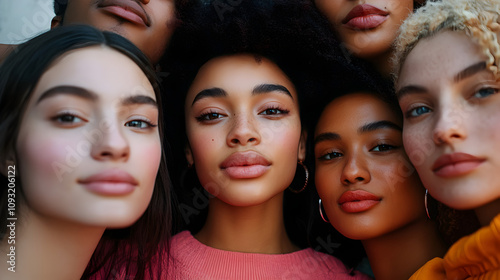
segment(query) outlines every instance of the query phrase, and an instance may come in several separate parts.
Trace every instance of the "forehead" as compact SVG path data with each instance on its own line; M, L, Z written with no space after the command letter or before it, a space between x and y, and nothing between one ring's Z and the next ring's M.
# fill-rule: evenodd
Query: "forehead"
M282 70L273 62L265 58L257 58L253 55L242 54L240 55L224 56L215 58L204 64L200 69L189 91L191 93L196 93L207 88L218 87L223 89L229 93L241 91L243 89L252 89L257 85L268 83L273 84L279 84L287 87L295 98L296 93L292 83Z
M144 94L155 98L154 91L148 79L139 67L131 59L120 53L107 47L96 46L74 50L68 52L55 61L52 65L42 76L34 92L36 95L49 88L58 85L68 85L81 87L98 94L102 94L107 96L116 95Z
M480 48L472 39L460 31L442 31L431 37L427 38L421 40L408 55L402 67L396 87L398 88L410 84L418 84L422 85L439 82L444 79L451 81L456 74L467 67L486 59L486 56L481 53Z
M375 94L369 93L352 93L335 99L328 104L324 109L316 128L316 134L318 134L330 130L339 130L345 128L356 130L361 126L371 122L385 120L400 124L401 122L390 106L385 102L375 96Z

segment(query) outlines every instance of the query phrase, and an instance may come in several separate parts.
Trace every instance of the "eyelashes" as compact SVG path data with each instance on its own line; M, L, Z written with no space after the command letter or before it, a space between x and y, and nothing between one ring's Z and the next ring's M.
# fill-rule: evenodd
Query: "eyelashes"
M287 115L291 112L290 111L282 107L278 106L269 106L271 107L267 107L259 112L258 115L273 119L275 118L277 119ZM198 121L202 123L205 122L215 122L219 120L228 116L228 114L226 114L214 109L210 109L208 112L204 112L194 118Z

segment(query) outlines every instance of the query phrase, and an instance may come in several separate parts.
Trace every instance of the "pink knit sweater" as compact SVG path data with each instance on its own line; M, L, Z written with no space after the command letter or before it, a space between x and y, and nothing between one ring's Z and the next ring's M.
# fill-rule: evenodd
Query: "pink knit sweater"
M204 245L197 240L186 230L173 237L171 245L171 258L166 279L291 279L312 279L316 280L325 279L371 279L356 271L352 276L341 261L332 256L317 252L310 248L287 254L268 254L244 253L220 250Z

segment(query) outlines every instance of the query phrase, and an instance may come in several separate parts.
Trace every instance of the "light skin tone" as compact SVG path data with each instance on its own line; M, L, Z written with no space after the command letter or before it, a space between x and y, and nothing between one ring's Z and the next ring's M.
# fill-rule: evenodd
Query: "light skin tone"
M346 95L333 100L325 107L316 127L314 148L316 165L315 184L330 222L341 234L352 239L361 240L366 251L376 279L407 279L421 266L431 258L442 255L445 251L434 224L426 218L424 206L424 190L418 177L407 157L402 146L402 120L389 105L372 94L360 92ZM349 193L358 197L343 200ZM363 198L362 194L372 196Z
M500 167L500 157L498 153L500 146L500 134L498 127L500 116L498 109L500 105L500 85L491 71L486 68L486 58L477 44L461 32L443 31L435 36L421 40L409 54L402 68L397 85L399 101L405 117L403 138L406 151L417 169L424 184L434 198L455 209L474 209L482 226L488 224L492 218L500 213L500 188L497 174Z
M128 39L144 52L153 63L157 63L164 52L174 30L175 10L175 5L174 0L142 0L138 1L124 0L69 0L63 21L63 25L74 24L86 24L91 25L101 30L110 31L117 33ZM128 13L122 9L116 7L133 7L141 12L147 21L145 22L132 12ZM60 24L60 18L55 17L52 23L53 27Z
M334 28L338 33L345 46L349 52L356 56L367 60L372 63L377 70L384 75L389 76L391 70L390 66L389 59L392 54L392 50L391 46L396 37L398 29L401 24L413 10L414 1L404 0L371 0L363 1L341 0L315 0L314 2L321 13L325 15ZM382 15L368 15L353 20L349 22L347 16L355 7L364 4L368 4L382 11ZM370 21L382 22L379 24L371 24Z
M15 149L16 183L23 188L23 196L17 193L17 215L15 252L16 256L16 273L8 272L5 261L0 275L2 279L78 279L83 272L97 244L106 228L121 228L130 226L143 214L150 201L160 160L161 146L157 125L158 111L154 90L141 70L133 61L116 51L105 47L98 46L70 51L57 60L42 76L32 94L22 118ZM9 246L6 237L2 242L2 253L7 253ZM90 180L94 175L105 175L105 178Z
M285 74L272 62L264 58L259 61L252 55L243 54L215 58L206 63L199 71L188 92L185 103L187 136L189 141L187 156L189 163L194 164L200 182L213 196L210 200L208 218L203 228L195 237L204 244L220 249L232 251L260 253L286 253L298 250L289 239L284 228L282 207L283 193L293 180L298 160L305 158L304 139L302 135L297 94L293 85ZM228 167L228 159L243 158L250 161L255 160L260 161L252 167Z

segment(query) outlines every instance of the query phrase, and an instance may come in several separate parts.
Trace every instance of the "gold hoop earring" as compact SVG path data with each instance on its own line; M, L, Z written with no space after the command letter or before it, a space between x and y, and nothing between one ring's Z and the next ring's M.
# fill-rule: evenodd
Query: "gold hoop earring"
M330 223L325 217L324 213L323 215L322 206L322 201L320 197L319 202L319 212L321 217L324 222L329 223Z
M424 199L425 210L428 218L431 219L429 212L428 205L428 189L426 189Z
M302 166L305 172L305 180L304 184L302 188L298 190L292 189L294 188L289 187L289 190L294 193L299 193L303 191L306 187L308 183L309 176L309 172L307 168L303 163L302 160L299 160L297 163Z

